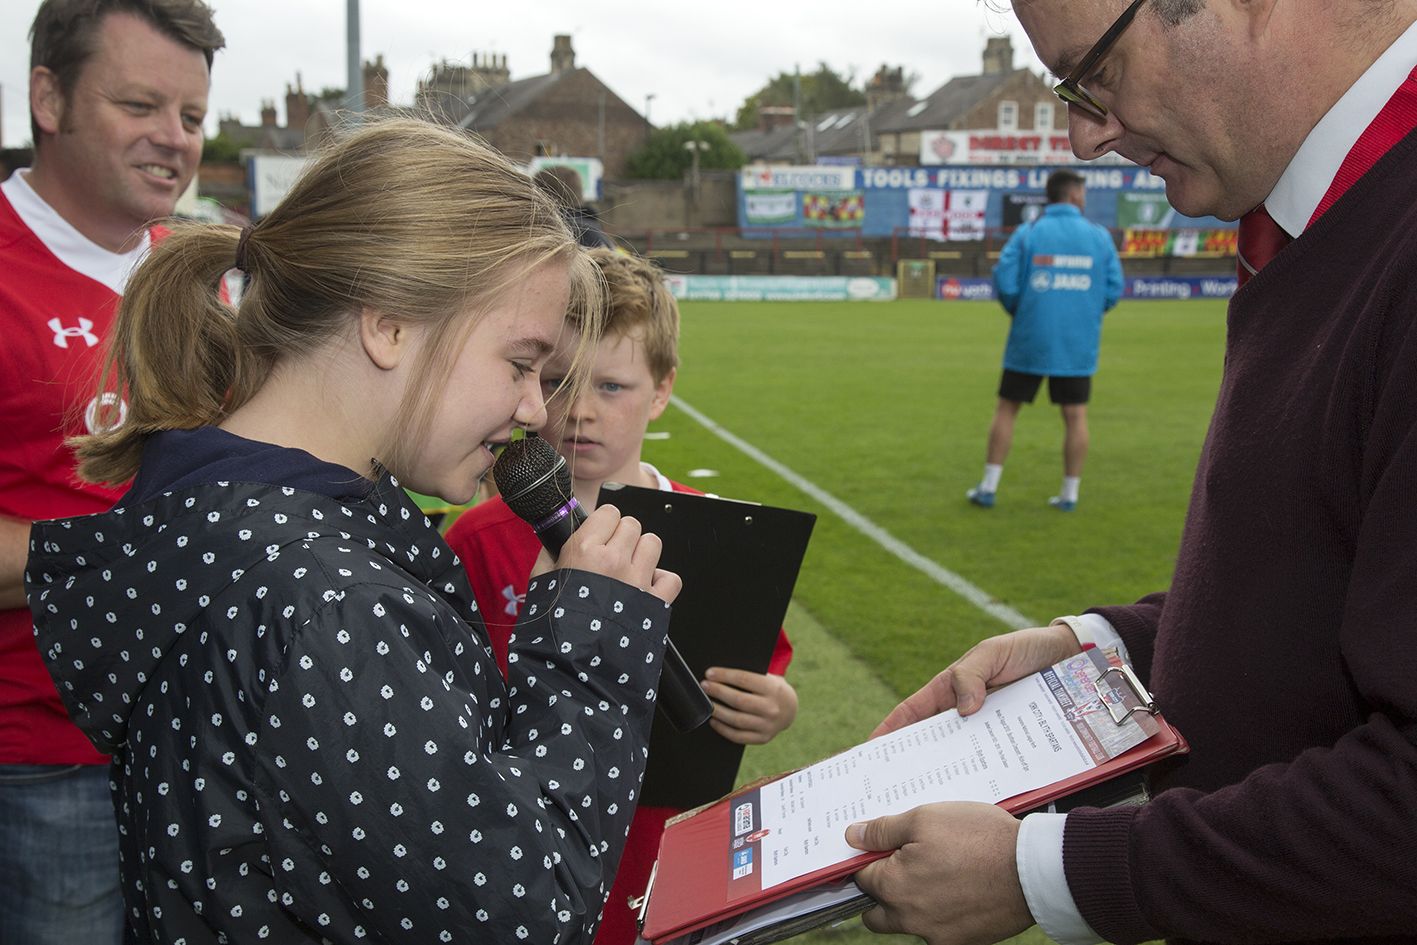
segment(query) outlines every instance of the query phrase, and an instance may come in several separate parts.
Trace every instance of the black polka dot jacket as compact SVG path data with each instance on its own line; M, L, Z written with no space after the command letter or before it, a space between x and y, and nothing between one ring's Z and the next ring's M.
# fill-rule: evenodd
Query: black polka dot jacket
M560 570L531 585L505 683L494 663L464 572L440 536L388 475L365 500L342 500L265 484L216 483L164 494L149 502L99 515L35 524L26 578L39 646L72 716L100 749L111 754L130 942L590 942L636 805L669 611L660 600L609 578Z

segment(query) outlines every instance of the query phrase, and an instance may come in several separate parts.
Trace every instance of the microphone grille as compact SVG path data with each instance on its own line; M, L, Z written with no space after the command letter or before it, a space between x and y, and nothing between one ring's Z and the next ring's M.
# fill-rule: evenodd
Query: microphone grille
M571 476L565 459L547 442L532 433L523 438L509 443L502 451L493 468L494 480L505 503L519 518L534 523L541 521L561 508L573 496Z

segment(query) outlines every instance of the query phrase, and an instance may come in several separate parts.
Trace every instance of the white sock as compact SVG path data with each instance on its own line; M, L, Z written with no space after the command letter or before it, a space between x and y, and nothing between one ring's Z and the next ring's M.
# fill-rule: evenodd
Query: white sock
M1068 477L1063 477L1059 498L1065 501L1076 502L1078 499L1080 484L1080 477Z
M984 467L984 471L979 488L986 492L996 492L1002 475L1003 467L1001 464L992 464L986 463Z

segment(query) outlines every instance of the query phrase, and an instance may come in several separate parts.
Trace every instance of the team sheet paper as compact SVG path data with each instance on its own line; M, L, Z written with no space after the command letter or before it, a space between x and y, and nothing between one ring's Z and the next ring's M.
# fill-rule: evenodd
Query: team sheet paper
M949 800L993 803L1079 775L1157 733L1157 723L1144 713L1125 713L1140 702L1119 673L1105 674L1109 662L1099 650L1093 649L990 693L981 711L965 718L953 709L873 740L764 786L734 809L734 879L745 880L756 867L757 882L730 882L730 889L769 888L858 855L844 840L845 827L857 821L904 812L923 804ZM742 845L743 833L751 833L750 845Z

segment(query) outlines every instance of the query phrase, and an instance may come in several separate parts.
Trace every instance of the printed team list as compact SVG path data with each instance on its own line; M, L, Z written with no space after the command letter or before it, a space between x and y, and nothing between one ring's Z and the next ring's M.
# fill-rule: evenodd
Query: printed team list
M1091 650L990 693L982 709L966 718L953 709L864 744L760 788L762 830L758 857L762 890L849 858L858 853L844 842L844 829L853 822L903 812L923 804L947 800L995 802L1077 775L1139 743L1158 730L1148 715L1126 713L1140 702L1115 672L1104 676L1109 664L1099 651Z

